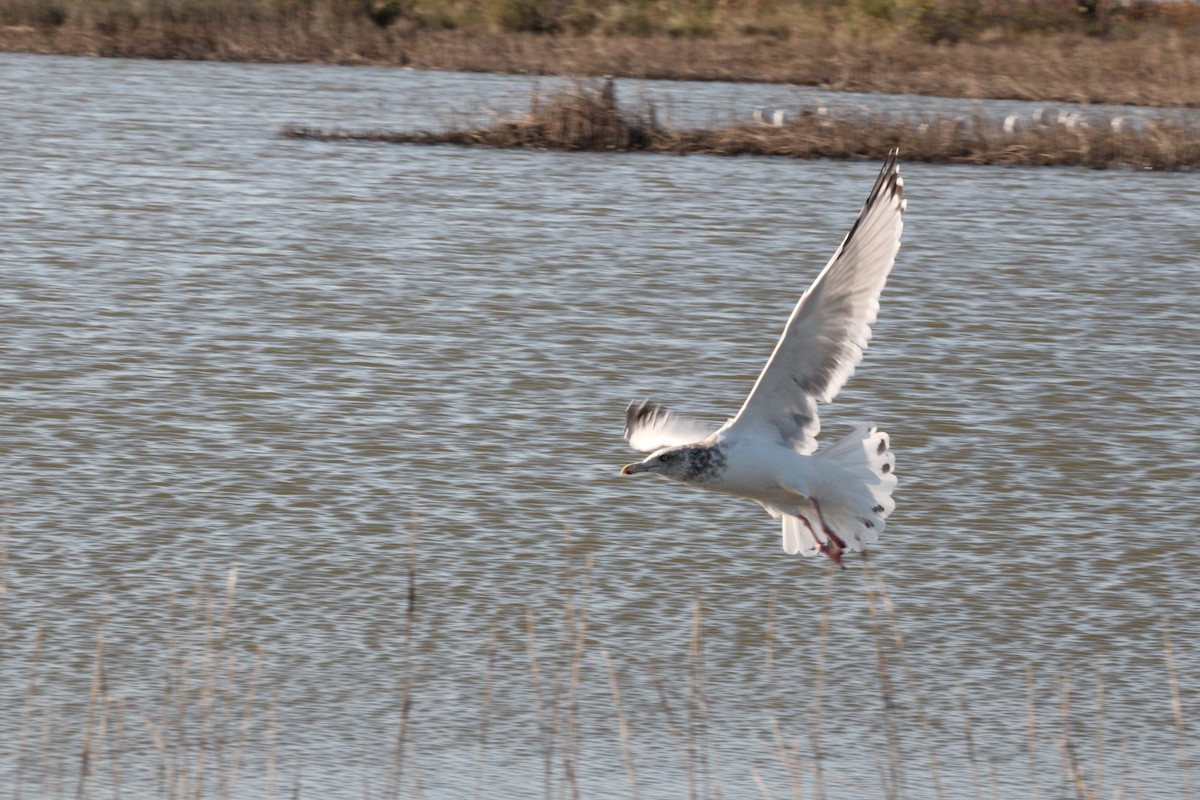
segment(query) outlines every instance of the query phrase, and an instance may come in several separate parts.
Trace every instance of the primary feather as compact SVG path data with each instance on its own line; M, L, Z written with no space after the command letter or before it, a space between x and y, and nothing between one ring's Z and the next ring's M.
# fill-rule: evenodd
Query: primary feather
M632 448L645 452L652 452L662 448L694 442L707 438L713 432L713 428L693 418L671 412L655 402L647 400L637 404L631 403L626 410L625 437Z
M880 295L899 249L906 202L894 150L880 173L860 215L824 269L798 301L771 356L731 426L738 430L771 436L800 453L813 453L819 428L817 402L831 402L861 360L878 313Z

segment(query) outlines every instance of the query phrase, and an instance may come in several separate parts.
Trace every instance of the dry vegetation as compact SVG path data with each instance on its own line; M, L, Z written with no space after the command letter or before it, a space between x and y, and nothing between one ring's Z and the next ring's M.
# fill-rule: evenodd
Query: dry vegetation
M891 148L900 147L905 160L947 163L1076 166L1099 168L1119 166L1161 170L1200 168L1200 131L1194 114L1180 114L1174 119L1151 119L1133 123L1120 117L1092 120L1076 116L995 120L978 116L914 120L882 114L861 113L831 116L820 110L808 110L776 125L768 121L710 129L673 130L659 123L653 104L644 103L640 111L630 112L617 107L613 81L592 85L582 84L544 99L536 96L526 117L479 128L438 131L341 131L289 126L282 130L284 137L333 141L355 141L591 151L642 151L683 154L768 155L801 158L882 159Z
M531 694L536 727L527 737L541 752L545 775L527 775L529 795L587 797L579 777L587 759L600 752L619 753L629 797L638 797L639 776L633 755L639 742L672 745L691 797L721 796L722 776L749 775L766 796L824 797L827 787L855 786L863 797L962 797L944 786L971 782L973 797L998 796L996 762L971 746L973 726L985 724L964 704L944 719L928 700L944 696L947 680L912 665L901 623L883 579L861 560L847 573L828 572L815 661L805 666L804 702L811 708L802 731L784 722L775 692L795 706L794 689L776 680L775 597L767 600L759 647L763 685L762 726L774 739L764 756L785 779L773 794L758 764L723 763L715 770L711 757L721 740L721 720L710 716L710 701L722 688L705 663L705 613L698 600L679 625L691 632L685 655L662 665L663 671L628 662L597 644L589 626L591 558L581 577L567 576L560 618L537 623L532 608L525 614L525 641L498 642L495 626L478 663L458 666L461 675L480 675L475 786L478 797L495 744L488 739L493 696L500 690ZM16 762L0 766L13 796L220 798L246 796L246 785L258 786L259 797L300 796L300 772L320 770L320 763L290 764L276 748L288 731L279 730L269 690L276 677L237 659L234 569L222 583L202 580L165 635L163 674L130 688L109 676L106 634L101 622L87 696L71 704L45 675L44 635L32 635L27 686L11 688L24 699L6 710L12 739L4 744ZM1067 675L1036 676L1031 666L1025 673L1025 698L1013 697L1012 720L1001 723L1024 743L1023 764L1008 764L1006 780L1025 777L1029 796L1038 797L1047 785L1071 790L1049 796L1108 797L1139 796L1144 772L1128 761L1127 741L1114 731L1104 737L1104 685L1076 687ZM864 743L882 735L884 746L876 750L879 786L862 787L827 763L822 719L837 711L836 685L825 675L835 581L860 582L868 621L857 658L872 658L879 681L879 716L862 722ZM408 711L420 700L420 686L411 682L412 664L403 663L395 736L378 744L379 774L362 775L362 796L422 796L419 757L413 745L422 732ZM1169 631L1163 631L1163 704L1157 720L1178 743L1177 762L1184 781L1194 782L1189 733ZM598 715L611 721L612 742L580 741L581 717ZM409 573L409 602L401 635L412 658L417 572ZM658 700L633 709L622 690L651 683ZM1094 718L1081 717L1071 706L1093 690L1098 700ZM496 671L497 648L512 649L505 663L528 665L513 673ZM603 686L603 695L585 691L591 681ZM946 748L947 736L967 745ZM612 706L592 706L605 694Z
M729 3L706 0L61 0L0 0L0 50L132 57L387 64L437 69L650 78L782 82L848 90L982 97L1200 107L1200 5L1192 0L1143 4L1098 0L753 0Z

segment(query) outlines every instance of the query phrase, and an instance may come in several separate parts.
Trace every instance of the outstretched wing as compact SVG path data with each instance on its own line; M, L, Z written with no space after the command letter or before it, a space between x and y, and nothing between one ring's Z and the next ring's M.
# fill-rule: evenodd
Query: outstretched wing
M697 442L707 438L713 431L712 427L696 419L671 412L655 402L647 400L640 403L631 403L627 408L624 434L631 447L639 451L651 452L666 447Z
M819 427L817 402L831 402L861 359L878 312L880 295L899 248L906 202L897 162L897 150L891 151L858 218L829 262L798 302L768 362L728 430L774 439L803 454L814 451Z

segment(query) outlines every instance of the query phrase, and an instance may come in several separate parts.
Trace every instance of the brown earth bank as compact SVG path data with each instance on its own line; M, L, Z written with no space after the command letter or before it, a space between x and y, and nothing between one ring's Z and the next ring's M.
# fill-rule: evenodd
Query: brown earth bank
M752 2L741 16L651 17L638 27L629 22L582 26L539 19L530 9L548 7L547 0L495 0L475 16L440 20L416 15L414 0L291 0L143 0L0 0L0 50L118 57L394 65L426 69L659 79L754 81L816 86L837 90L926 94L935 96L1200 107L1200 4L1167 4L1148 19L1135 18L1131 11L1083 14L1088 20L1040 16L1025 30L1010 16L966 16L967 10L984 8L982 0L830 0L795 0L789 16L771 15ZM1006 7L1080 16L1085 6L1048 0L1012 1ZM613 4L555 4L575 14ZM911 8L942 8L948 19L915 15ZM873 17L859 10L864 5L889 11ZM691 8L690 0L678 0L672 7ZM655 10L651 0L644 0L639 6Z
M634 112L617 108L613 81L580 85L533 103L526 117L478 128L440 131L328 130L290 126L280 132L287 138L586 151L640 151L685 154L785 156L795 158L881 159L896 146L905 160L922 162L1056 166L1117 167L1164 170L1200 169L1200 127L1192 113L1179 120L1142 120L1130 124L1122 116L1099 120L1069 118L1012 124L982 117L914 120L869 113L835 116L809 111L781 124L737 124L715 129L670 129L659 124L652 103Z

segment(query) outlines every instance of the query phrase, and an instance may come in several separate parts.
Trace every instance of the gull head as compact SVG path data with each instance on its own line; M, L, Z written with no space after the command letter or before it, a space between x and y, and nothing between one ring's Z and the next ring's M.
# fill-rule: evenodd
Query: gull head
M643 473L651 473L678 480L683 480L689 469L690 461L689 452L691 448L687 446L679 446L660 449L641 461L625 465L620 472L625 476Z
M716 476L724 465L724 456L717 446L705 444L691 444L660 449L641 461L625 465L620 473L625 476L643 473L650 473L686 483L702 483Z

